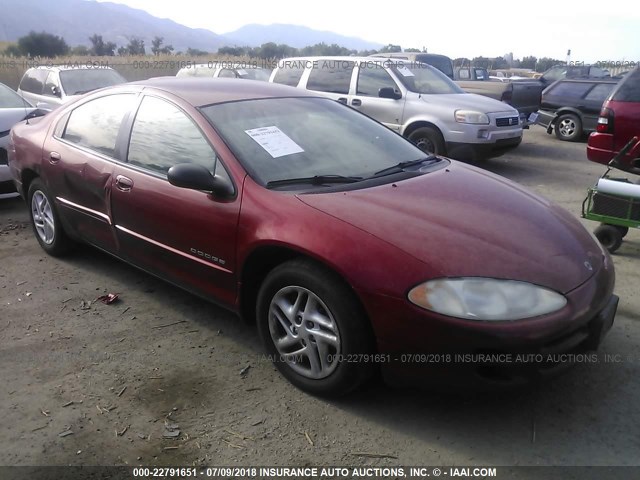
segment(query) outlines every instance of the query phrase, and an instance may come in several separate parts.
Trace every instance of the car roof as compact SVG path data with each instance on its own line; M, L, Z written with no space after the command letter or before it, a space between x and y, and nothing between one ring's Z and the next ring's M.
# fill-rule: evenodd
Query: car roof
M143 87L157 89L178 96L194 106L201 106L242 100L293 97L308 97L325 98L319 95L300 89L283 85L251 80L242 80L223 78L195 77L167 77L154 78L143 81L133 82L124 85L138 85Z
M324 61L347 62L366 62L380 64L389 63L389 60L397 60L395 61L404 60L401 58L393 59L390 57L356 56L310 56L306 57L290 57L279 60L277 65L282 67L285 62L303 62Z

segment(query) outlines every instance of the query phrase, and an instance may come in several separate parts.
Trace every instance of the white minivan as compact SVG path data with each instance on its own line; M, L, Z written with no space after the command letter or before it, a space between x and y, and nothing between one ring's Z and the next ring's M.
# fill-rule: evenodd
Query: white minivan
M17 93L39 109L51 110L87 92L109 86L127 82L119 73L109 67L77 66L39 66L28 69L23 76L18 88Z
M521 144L523 131L518 112L508 104L483 96L466 93L444 74L430 65L405 60L364 57L300 57L280 60L270 77L270 81L318 92L323 95L354 108L371 117L412 141L425 151L460 159L475 160L499 155Z

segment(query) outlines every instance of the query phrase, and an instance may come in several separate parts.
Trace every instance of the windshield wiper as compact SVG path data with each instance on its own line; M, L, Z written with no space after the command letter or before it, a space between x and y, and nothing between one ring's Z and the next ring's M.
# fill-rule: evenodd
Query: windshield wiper
M436 163L442 160L433 154L428 156L415 160L401 162L395 165L388 167L376 172L369 178L373 178L377 177L401 172L410 167L421 164L428 161Z
M315 175L315 176L295 178L291 178L278 180L269 181L266 185L267 189L278 186L298 184L307 184L316 185L344 183L354 183L362 180L363 177L335 175Z

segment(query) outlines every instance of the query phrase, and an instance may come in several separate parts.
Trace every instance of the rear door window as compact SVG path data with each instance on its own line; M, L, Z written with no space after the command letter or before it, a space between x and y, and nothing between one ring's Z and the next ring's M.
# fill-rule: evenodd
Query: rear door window
M69 142L95 151L107 156L115 158L116 142L122 121L130 109L135 96L134 94L118 94L101 97L83 104L72 111L63 133L62 138Z
M617 89L612 96L612 100L624 102L640 102L640 68L638 68L627 74L625 78L620 82Z
M553 86L549 92L549 95L566 98L581 98L592 88L593 84L591 83L567 82L561 82L554 86Z
M283 62L285 63L279 68L274 77L273 82L276 83L287 85L295 87L297 86L304 72L304 65L292 64L287 64L287 62Z
M327 60L314 63L314 67L311 71L307 83L307 89L311 90L342 94L348 94L353 70L356 62Z
M588 100L603 103L610 94L615 84L610 83L596 84L593 89L586 95L585 99Z

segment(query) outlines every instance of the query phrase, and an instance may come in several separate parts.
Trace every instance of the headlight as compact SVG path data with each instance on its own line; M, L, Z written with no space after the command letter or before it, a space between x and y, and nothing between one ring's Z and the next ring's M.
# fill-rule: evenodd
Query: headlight
M564 296L551 290L521 281L503 280L473 277L469 278L439 279L428 281L413 288L408 295L409 300L416 305L431 311L454 317L466 319L494 321L503 321L524 319L554 312L564 307L568 301Z
M475 111L467 110L456 110L454 115L456 122L460 123L475 124L482 124L487 125L490 123L487 115L483 113Z

